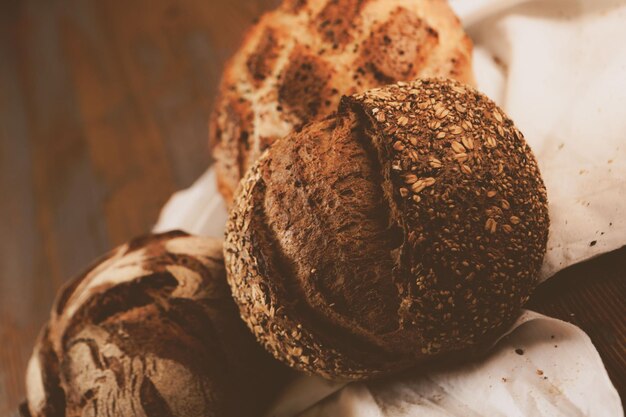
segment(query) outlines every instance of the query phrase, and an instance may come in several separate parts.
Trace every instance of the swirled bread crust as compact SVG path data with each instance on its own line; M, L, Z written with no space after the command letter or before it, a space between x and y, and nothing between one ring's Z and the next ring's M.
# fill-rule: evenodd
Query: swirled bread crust
M27 404L22 411L34 417L56 417L163 416L172 417L241 416L260 415L286 375L286 369L258 345L240 318L225 277L221 242L213 239L193 237L179 231L137 239L114 250L81 276L69 283L59 295L49 321L42 332L29 365L27 376Z

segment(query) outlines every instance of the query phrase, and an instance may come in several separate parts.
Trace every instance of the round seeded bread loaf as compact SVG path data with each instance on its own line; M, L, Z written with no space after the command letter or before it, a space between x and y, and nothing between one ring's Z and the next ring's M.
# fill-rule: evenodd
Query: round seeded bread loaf
M277 139L302 126L303 122L324 116L335 110L341 97L393 82L431 76L450 77L466 83L472 83L471 62L472 45L446 0L287 0L275 11L265 14L247 33L240 48L225 67L219 93L210 122L209 134L214 153L219 189L229 204L242 174L257 160L263 150Z
M228 279L244 319L270 353L293 367L331 379L360 379L481 349L511 325L533 288L546 248L549 222L546 193L534 156L511 120L488 98L469 87L450 80L426 79L409 83L400 83L342 99L338 113L310 124L273 144L243 179L227 224L225 258Z
M240 318L225 277L221 242L212 239L192 237L179 231L137 239L116 249L63 289L56 302L49 321L41 333L27 370L27 403L22 408L22 414L37 417L114 417L122 416L135 417L167 416L171 417L244 416L260 415L287 374L287 367L275 360L258 345Z

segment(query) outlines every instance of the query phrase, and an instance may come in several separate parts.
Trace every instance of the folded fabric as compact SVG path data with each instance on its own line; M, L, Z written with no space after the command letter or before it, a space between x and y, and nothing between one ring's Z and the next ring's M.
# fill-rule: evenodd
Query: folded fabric
M615 390L594 388L611 386L599 356L588 337L578 328L570 324L527 311L519 319L513 332L499 342L493 352L484 360L445 371L431 372L425 375L413 372L378 381L351 384L303 413L301 417L334 416L402 417L406 416L459 417L495 416L524 417L619 416L622 410Z

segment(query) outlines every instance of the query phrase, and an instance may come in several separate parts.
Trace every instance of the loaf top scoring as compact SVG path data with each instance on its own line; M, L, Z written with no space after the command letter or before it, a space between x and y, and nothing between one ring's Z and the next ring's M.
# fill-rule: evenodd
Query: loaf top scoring
M277 10L265 14L246 35L240 48L225 67L219 93L210 122L210 141L213 148L220 191L229 203L240 178L266 147L307 121L325 116L336 109L340 97L401 80L411 80L419 77L438 76L453 78L471 84L471 42L464 32L459 21L445 0L309 0L284 2Z
M449 80L430 79L393 85L343 99L338 114L310 124L273 145L245 177L228 221L225 249L228 278L244 318L269 351L294 367L330 378L362 378L403 368L447 353L487 344L512 322L534 286L545 251L549 224L546 193L535 159L513 122L490 100L475 90Z
M41 334L27 372L27 409L32 417L81 416L140 416L157 415L180 416L234 416L261 413L286 374L285 369L260 348L239 317L225 277L221 242L214 239L193 237L181 232L171 232L137 239L112 251L81 276L69 283L59 295L49 321ZM236 398L241 394L250 400L243 403Z

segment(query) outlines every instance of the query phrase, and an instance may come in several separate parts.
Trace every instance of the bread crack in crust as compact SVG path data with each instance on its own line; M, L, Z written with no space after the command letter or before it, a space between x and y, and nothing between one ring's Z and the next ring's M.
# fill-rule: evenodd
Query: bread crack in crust
M284 2L277 10L267 13L248 31L240 48L226 65L209 126L210 143L213 150L220 191L229 205L241 177L271 143L312 120L323 118L336 109L342 95L350 95L397 81L440 76L472 84L471 61L472 45L446 0L293 0Z
M451 80L425 79L409 83L400 83L343 98L336 114L309 124L273 144L244 177L227 224L225 257L228 279L242 315L259 340L276 357L298 369L332 379L362 379L418 365L425 366L481 352L515 320L533 288L545 253L549 223L546 192L533 154L512 122L492 101L470 87Z

